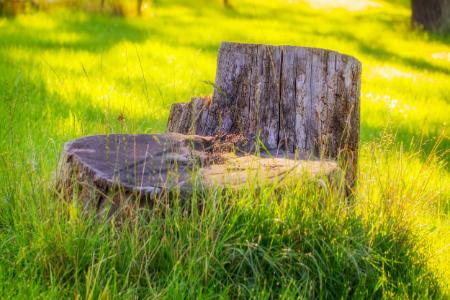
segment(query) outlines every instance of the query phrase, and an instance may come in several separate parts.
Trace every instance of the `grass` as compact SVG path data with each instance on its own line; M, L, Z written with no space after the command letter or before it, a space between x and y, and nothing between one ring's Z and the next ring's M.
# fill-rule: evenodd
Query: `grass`
M311 7L307 2L274 0L262 1L250 0L234 1L232 11L217 3L202 1L159 0L147 9L145 18L119 18L64 11L20 15L13 19L0 18L0 240L0 294L2 298L268 298L450 298L450 183L448 130L450 110L450 37L409 30L410 9L407 1L360 1L371 6L351 6L352 1L336 1L331 9L324 0ZM195 195L191 202L202 201L205 210L187 215L177 206L146 211L120 228L111 223L80 217L78 204L60 201L51 191L53 174L64 142L82 135L112 133L150 133L164 131L170 106L174 102L188 101L191 96L212 94L212 87L204 82L214 80L217 50L221 40L323 47L357 56L363 63L361 110L361 142L358 190L354 201L348 202L303 185L279 192L269 189L256 193L250 190L227 196L228 206L221 195Z

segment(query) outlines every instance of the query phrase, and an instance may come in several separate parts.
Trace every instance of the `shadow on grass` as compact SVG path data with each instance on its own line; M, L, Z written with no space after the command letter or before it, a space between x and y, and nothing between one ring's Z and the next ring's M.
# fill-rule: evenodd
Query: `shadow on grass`
M166 121L158 117L151 116L145 117L128 116L126 111L96 105L91 97L81 92L77 94L76 99L68 99L61 94L49 91L44 80L31 79L27 77L28 71L23 69L14 71L9 80L0 81L1 100L0 115L4 121L0 129L0 152L11 153L18 162L28 161L30 155L48 155L48 161L55 166L63 145L66 141L85 135L119 133L149 133L145 128L165 128ZM54 143L57 148L50 151L49 143Z
M450 162L450 140L448 137L442 136L442 132L437 131L440 126L435 125L436 131L430 131L426 133L411 129L401 125L393 126L394 127L373 126L369 125L365 120L361 121L360 139L362 144L368 143L368 142L379 139L387 131L395 137L395 141L398 145L402 144L405 151L414 153L418 153L422 162L427 162L429 156L433 151L442 159L447 162ZM445 165L446 170L450 172L450 163Z
M418 70L421 70L443 74L449 76L450 74L450 69L437 65L431 63L424 59L403 55L397 53L387 49L386 48L375 43L368 42L361 39L347 31L336 30L334 31L325 33L316 31L315 34L329 38L340 40L344 40L356 46L359 51L363 54L373 58L374 59L379 62L386 63L398 63L404 66L414 68Z
M425 59L414 57L385 47L371 41L367 41L354 34L352 30L341 30L347 27L349 23L368 23L379 24L387 30L395 30L397 25L404 25L410 22L401 14L383 14L379 12L361 14L348 14L344 17L336 15L327 15L325 21L324 14L314 10L293 8L300 11L295 15L284 6L280 8L269 7L262 4L258 5L258 9L254 13L248 10L232 9L219 9L213 5L196 8L182 1L169 4L164 2L158 5L165 8L180 7L194 15L199 17L199 23L207 15L218 15L218 19L246 21L254 22L255 24L274 21L275 16L277 22L282 23L286 26L294 28L298 34L315 35L338 41L343 40L352 45L356 45L357 50L361 53L368 56L381 63L398 63L404 66L446 75L450 75L450 69L430 62ZM180 46L180 40L173 35L173 28L182 28L193 23L162 16L168 26L154 28L158 36L164 36L166 41L174 47ZM220 43L197 43L193 38L187 43L181 44L184 46L198 48L211 53L217 52ZM336 25L327 31L317 30L313 24L318 20L322 20ZM430 34L428 38L448 45L450 36L435 34ZM237 41L244 41L249 38L242 33L240 29L230 28ZM406 2L399 0L394 5L404 6ZM403 39L404 32L397 31L399 38Z
M127 19L82 14L69 18L65 16L56 17L56 25L62 33L74 34L75 40L60 41L50 35L55 29L45 30L38 27L27 28L14 20L8 22L14 22L14 30L9 29L4 31L0 43L0 60L2 50L7 51L15 47L23 47L37 51L42 50L51 50L56 51L60 49L98 53L105 51L124 41L135 43L142 43L149 39L160 41L173 47L187 47L204 51L212 55L217 55L220 42L212 40L204 42L191 38L180 41L179 36L183 34L181 28L192 25L192 21L180 19L166 14L148 22L148 26L141 26ZM172 8L181 8L198 17L200 22L206 26L214 24L214 20L204 16L216 16L220 19L248 20L258 22L271 22L276 15L277 21L289 26L298 28L298 34L317 35L331 40L338 41L342 40L351 45L355 45L359 52L372 58L379 63L399 63L405 66L449 76L450 70L423 59L400 54L375 43L371 43L360 38L350 30L342 30L349 21L333 15L325 17L335 25L328 31L313 29L311 22L317 22L317 18L323 18L323 14L313 10L301 9L301 15L293 15L291 11L287 11L285 6L278 8L262 4L259 10L254 13L248 10L243 10L237 5L235 9L229 10L217 5L205 5L201 7L196 7L185 1L158 1L155 7ZM30 79L24 84L40 96L34 100L41 99L42 110L47 105L60 108L53 111L59 117L67 117L69 111L73 111L94 128L106 122L115 122L111 119L107 121L103 110L90 104L92 102L88 95L80 95L75 101L70 102L58 95L49 93L45 88L45 83L34 82ZM397 138L406 145L410 143L411 139L419 140L431 140L424 145L425 153L432 150L435 133L430 133L425 136L417 132L400 126L397 130ZM362 21L382 23L384 27L389 28L405 21L403 16L392 14L385 15L373 14L368 14ZM365 142L382 130L382 128L372 128L366 124L362 123L362 141ZM229 28L236 40L244 40L248 38L240 28ZM162 125L166 121L149 118L131 120L140 124L148 124L152 122ZM362 16L348 14L352 22L357 22ZM440 145L443 149L450 147L450 142L446 140ZM397 0L395 5L404 5L405 1ZM120 125L114 125L115 130L119 129ZM120 112L114 112L110 115L120 114ZM164 128L158 124L158 128Z
M106 51L121 42L126 41L134 43L139 43L145 41L150 32L132 24L127 19L109 17L98 15L76 15L72 17L59 16L55 17L56 22L55 27L58 28L44 29L37 27L26 27L15 20L9 20L13 23L12 30L4 30L2 33L2 38L0 42L0 47L23 47L35 50L67 50L78 51L101 52ZM71 39L63 41L51 37L56 30L57 34L64 33L71 35Z

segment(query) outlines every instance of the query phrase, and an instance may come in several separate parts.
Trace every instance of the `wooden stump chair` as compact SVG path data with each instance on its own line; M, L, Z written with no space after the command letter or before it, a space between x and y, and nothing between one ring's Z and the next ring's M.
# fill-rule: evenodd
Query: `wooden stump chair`
M212 188L240 188L249 180L256 180L260 185L279 183L284 180L293 181L303 180L305 176L335 178L337 173L344 173L347 190L352 190L356 184L359 132L359 108L361 63L353 57L328 50L311 48L230 43L222 43L219 52L214 94L211 98L194 97L190 103L178 103L173 105L168 120L168 133L148 135L105 135L86 137L66 143L60 163L59 187L68 198L78 188L86 206L94 206L98 209L109 203L118 208L127 197L138 197L142 203L174 190L189 193L193 186Z

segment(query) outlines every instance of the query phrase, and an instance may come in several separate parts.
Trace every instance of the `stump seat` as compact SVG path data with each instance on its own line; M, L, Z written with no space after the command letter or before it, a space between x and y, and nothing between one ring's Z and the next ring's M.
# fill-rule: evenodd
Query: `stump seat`
M124 134L101 135L85 137L66 143L60 162L59 185L64 194L70 197L74 189L78 188L85 204L101 208L111 191L119 191L121 195L137 197L144 201L175 192L189 194L194 187L210 189L225 188L241 189L251 180L259 186L295 183L307 178L338 178L344 172L346 186L350 191L355 186L359 135L359 106L361 63L353 57L328 50L301 47L222 43L219 52L216 80L212 97L194 97L190 102L172 104L168 122L168 133L132 135Z
M60 181L63 190L70 193L76 183L80 192L81 199L85 206L101 207L103 202L110 200L116 195L137 197L143 200L152 200L164 194L179 193L183 196L190 195L194 187L198 190L205 189L239 189L250 183L259 187L276 183L285 185L294 183L306 178L318 178L335 176L339 170L335 162L320 160L296 160L291 153L270 154L264 152L257 154L223 151L224 144L218 138L172 133L165 134L146 134L136 135L120 134L89 136L66 143L60 168Z

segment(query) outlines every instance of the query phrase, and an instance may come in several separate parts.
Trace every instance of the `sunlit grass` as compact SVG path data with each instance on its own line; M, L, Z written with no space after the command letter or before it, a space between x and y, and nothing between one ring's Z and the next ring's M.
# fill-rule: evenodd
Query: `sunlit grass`
M303 1L231 1L233 9L224 9L219 1L164 1L149 6L144 17L126 19L64 11L17 16L13 19L0 19L0 228L0 294L54 298L104 295L173 297L226 295L230 296L269 295L271 290L286 296L329 296L334 287L343 288L347 283L355 296L424 297L436 289L448 294L450 290L450 188L448 131L450 120L450 38L409 30L409 5L403 1L318 1L313 6ZM189 101L191 96L211 94L215 73L216 57L220 41L226 41L297 45L327 48L353 55L361 60L363 66L361 102L361 143L359 185L355 202L350 204L300 189L285 192L280 196L269 189L258 197L252 194L235 196L232 211L210 206L203 215L189 218L176 209L166 218L156 216L148 223L142 223L128 234L109 224L98 226L77 217L77 207L69 208L69 217L63 213L68 209L50 194L49 188L64 141L84 135L112 133L151 133L164 131L171 103ZM348 276L340 277L340 268L345 268ZM337 291L335 295L346 296L345 291Z
M337 9L344 9L352 12L363 11L374 8L379 8L384 6L381 3L374 1L367 0L359 1L333 0L310 0L306 1L315 9L319 9L331 11ZM294 2L293 0L291 0L291 3ZM296 1L297 3L301 1Z

